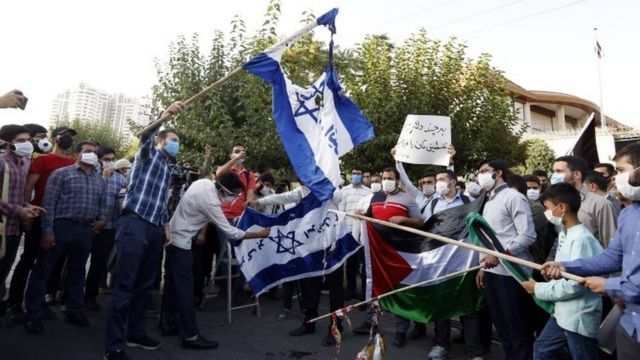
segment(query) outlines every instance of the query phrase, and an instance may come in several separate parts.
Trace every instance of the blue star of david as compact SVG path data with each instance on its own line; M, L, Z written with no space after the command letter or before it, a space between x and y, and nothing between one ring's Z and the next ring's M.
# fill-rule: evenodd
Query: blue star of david
M315 96L315 94L309 97L304 97L306 96L299 94L301 93L296 93L296 98L298 102L298 106L294 113L294 117L302 116L305 115L309 115L317 124L318 119L315 113L319 111L319 107L309 108L307 102L309 100Z
M285 235L279 228L277 231L277 236L269 237L270 240L277 244L276 254L289 253L295 256L295 250L296 246L304 245L303 243L295 239L295 231L290 231ZM287 248L286 240L289 239L290 243Z

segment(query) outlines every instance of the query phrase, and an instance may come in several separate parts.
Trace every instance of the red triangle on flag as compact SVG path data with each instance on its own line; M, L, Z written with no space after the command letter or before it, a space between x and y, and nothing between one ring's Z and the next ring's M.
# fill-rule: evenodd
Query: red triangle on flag
M367 228L372 274L371 273L372 283L372 296L377 296L395 289L397 285L413 271L411 267L397 251L382 238L372 223L366 222Z

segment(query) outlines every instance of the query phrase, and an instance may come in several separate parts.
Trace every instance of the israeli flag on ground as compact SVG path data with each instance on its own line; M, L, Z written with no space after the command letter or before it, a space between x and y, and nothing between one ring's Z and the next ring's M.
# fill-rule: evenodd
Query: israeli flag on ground
M322 201L330 199L337 186L341 183L339 158L361 143L368 141L374 137L373 127L357 105L344 95L335 69L330 65L315 83L307 89L292 84L283 71L280 64L281 57L287 45L295 41L295 37L287 41L279 44L256 56L244 65L244 69L272 84L273 115L276 126L287 154L300 180ZM318 18L316 25L327 25L332 28L337 9ZM302 31L297 36L302 36Z
M266 215L249 208L245 210L236 227L246 231L257 231L265 227L271 227L270 237L262 239L241 240L235 244L235 253L243 273L254 294L259 295L284 282L329 274L343 264L345 260L359 249L361 244L356 241L343 220L344 214L328 211L331 205L329 201L321 202L311 192L298 205L278 215Z

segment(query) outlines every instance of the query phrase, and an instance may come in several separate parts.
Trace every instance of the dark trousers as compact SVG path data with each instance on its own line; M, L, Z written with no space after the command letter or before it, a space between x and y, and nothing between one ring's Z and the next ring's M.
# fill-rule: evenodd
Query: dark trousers
M302 291L302 302L304 310L304 319L307 320L318 316L318 308L322 290L323 276L301 279ZM343 266L337 268L334 272L325 276L329 291L330 311L338 310L344 306L344 300L343 277L344 277Z
M194 297L202 299L204 287L206 284L206 280L211 276L213 269L213 258L215 254L219 254L219 248L217 236L217 231L214 225L210 224L208 226L204 244L200 245L196 245L194 240L192 248L193 254Z
M25 295L25 305L28 316L32 318L41 318L44 312L43 303L46 291L46 283L56 263L65 252L68 256L68 274L66 284L67 295L65 299L65 308L67 313L74 314L81 313L83 308L83 293L86 263L92 247L92 240L95 234L88 223L81 224L73 221L58 218L54 223L55 246L38 260L31 273Z
M107 264L108 258L114 245L115 239L116 229L103 229L94 239L91 254L91 264L86 278L85 299L94 299L98 296L98 291L102 278L107 274Z
M460 317L463 328L463 334L467 353L469 358L480 357L484 354L485 350L483 344L481 325L481 309L480 311ZM450 320L441 320L434 323L435 335L434 343L448 350L451 350L451 327Z
M68 253L63 253L58 259L53 266L46 284L46 294L50 295L55 296L59 290L65 290L63 285L66 279L67 270L66 263L67 265ZM65 295L63 292L63 297Z
M8 275L15 260L17 251L19 245L20 239L20 235L12 235L6 237L6 242L5 255L0 260L0 287L5 287L5 281Z
M534 343L534 360L539 360L554 359L558 357L565 345L568 345L572 359L577 360L599 360L599 353L597 339L584 336L561 328L554 317L551 317Z
M194 307L193 284L193 254L191 250L186 250L173 246L166 247L164 295L163 311L162 318L165 326L170 327L179 326L181 334L184 338L189 338L199 334L196 319Z
M634 337L629 335L619 323L616 329L616 345L617 359L622 360L637 359L640 353L640 343Z
M294 288L297 286L297 281L291 281L282 284L282 290L283 294L282 298L283 302L283 308L289 310L293 309L292 308L292 304Z
M13 306L21 306L23 301L28 278L31 271L37 259L42 256L42 250L40 245L42 232L41 231L41 222L39 217L33 220L31 228L25 234L24 246L23 251L14 271L11 280L9 291L8 305Z
M360 272L360 267L363 262L364 254L364 249L362 248L357 251L357 252L347 259L345 267L346 267L346 281L347 295L352 296L356 291L361 289L357 289L357 279ZM362 296L364 293L363 291L360 295Z
M487 301L491 314L494 325L502 341L503 347L507 358L514 360L528 360L532 358L533 342L533 330L530 315L534 304L532 298L513 277L509 276L498 275L485 271L484 280Z
M157 265L161 260L162 247L164 236L164 230L162 226L154 225L130 213L120 217L117 225L115 245L117 250L116 272L111 304L107 320L106 339L106 352L121 350L127 338L131 339L140 338L146 336L145 327L145 314L151 298L151 292L158 269Z

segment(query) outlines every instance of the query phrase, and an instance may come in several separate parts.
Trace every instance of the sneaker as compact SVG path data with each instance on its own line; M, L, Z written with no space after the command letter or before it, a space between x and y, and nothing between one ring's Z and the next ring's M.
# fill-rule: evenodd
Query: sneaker
M291 312L289 309L283 308L280 312L277 317L277 321L283 321L289 319L291 316Z
M289 332L290 337L291 336L299 336L304 335L311 334L315 333L315 324L309 324L303 323L301 326Z
M370 334L371 324L365 321L360 325L357 327L352 329L352 333L360 335L368 335Z
M85 327L89 327L90 323L83 313L78 313L76 314L66 314L64 320L66 322L73 325L84 328Z
M129 358L124 351L124 350L121 349L119 350L106 353L103 357L103 360L129 360Z
M431 350L427 356L427 359L434 360L444 360L450 358L450 356L449 351L444 348L444 347L437 345L431 349Z
M396 347L401 348L405 346L406 344L406 333L402 332L396 332L395 337L393 343Z
M160 347L160 343L154 340L147 336L144 337L135 339L128 339L126 343L127 347L137 348L141 348L147 350L155 350L159 348Z
M408 338L410 340L417 340L421 338L426 336L426 325L421 323L415 323L413 330L409 333Z
M182 339L181 346L183 349L202 350L214 349L218 347L218 343L215 341L211 341L206 339L199 334L195 340L190 340Z
M321 346L322 346L326 347L333 346L337 345L335 337L330 333L327 333L323 340L322 339Z

